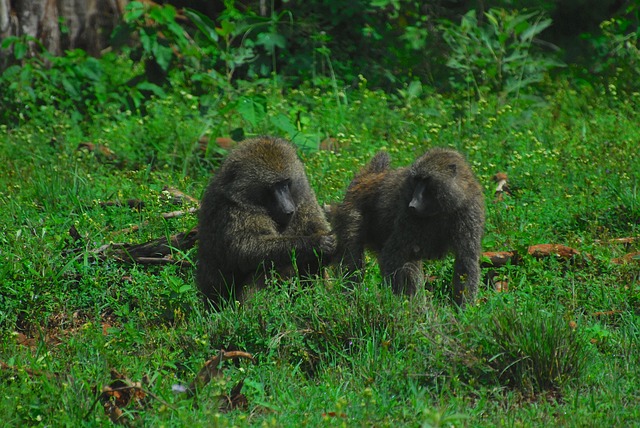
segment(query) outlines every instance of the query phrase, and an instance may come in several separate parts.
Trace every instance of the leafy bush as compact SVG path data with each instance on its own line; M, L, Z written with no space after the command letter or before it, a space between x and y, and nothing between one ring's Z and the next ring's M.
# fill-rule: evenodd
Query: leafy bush
M69 51L63 56L56 57L41 49L34 57L23 57L21 46L26 46L27 40L22 38L9 38L3 43L3 47L13 46L16 57L21 60L21 65L15 64L8 67L0 76L0 123L10 124L29 119L40 112L49 108L70 111L78 118L91 113L105 110L114 105L126 105L129 99L139 92L137 88L128 86L126 80L132 75L127 73L121 58L111 52L99 59L91 57L84 51L79 49ZM117 73L112 71L118 69Z
M613 96L617 96L615 85L636 92L640 87L637 83L640 79L640 6L634 4L627 6L625 15L611 18L602 22L600 26L601 34L584 36L591 42L596 52L597 60L591 62L591 70L606 77L618 77L612 83L610 90Z
M550 56L537 52L535 45L537 36L545 29L551 25L551 20L536 12L524 13L499 9L491 9L484 14L485 21L477 17L474 9L466 13L458 25L444 20L440 26L443 37L450 49L447 65L459 74L463 83L452 81L454 88L463 89L469 86L479 99L491 92L500 92L503 98L519 99L521 91L542 80L548 71L562 64Z

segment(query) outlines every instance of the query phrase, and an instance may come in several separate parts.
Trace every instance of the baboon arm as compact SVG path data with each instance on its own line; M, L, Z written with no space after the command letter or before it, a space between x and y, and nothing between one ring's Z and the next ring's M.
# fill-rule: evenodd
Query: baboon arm
M334 230L338 238L337 257L343 267L346 271L347 276L353 276L354 272L363 268L363 263L365 244L364 246L365 239L363 227L363 218L361 212L350 205L343 205L338 207L335 213L333 222Z
M307 263L316 258L316 252L320 253L326 247L332 246L323 242L329 238L319 234L308 235L281 233L275 228L269 218L260 221L254 221L252 225L237 228L234 236L229 237L227 254L233 256L235 260L229 262L234 264L241 270L252 269L264 262L272 262L276 267L291 266L292 252L295 250L297 261Z
M330 233L330 227L321 208L315 203L303 203L298 206L298 211L292 227L292 233L302 235L325 234Z
M453 286L453 296L456 303L461 306L474 301L477 293L480 276L479 258L472 256L466 255L461 257L457 256L454 263Z

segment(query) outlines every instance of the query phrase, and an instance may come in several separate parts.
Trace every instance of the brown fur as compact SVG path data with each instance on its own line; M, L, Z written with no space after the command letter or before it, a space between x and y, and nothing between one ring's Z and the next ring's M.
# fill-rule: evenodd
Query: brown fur
M395 293L413 295L424 283L422 260L439 259L451 252L455 255L453 286L453 299L460 305L473 301L476 295L480 276L479 262L484 224L484 198L482 189L464 158L457 151L441 148L432 148L407 168L389 169L390 160L387 153L379 152L363 170L354 178L348 189L344 201L332 212L332 221L338 240L337 254L350 276L363 269L364 248L372 249L377 255L382 275L390 282Z
M203 196L199 217L199 245L197 273L197 282L200 290L216 308L229 299L243 300L246 286L253 289L263 287L269 271L273 269L282 276L289 277L298 272L305 274L316 274L335 251L335 239L330 233L330 228L308 182L303 166L293 146L285 140L269 137L260 137L243 141L229 155L211 181ZM296 266L291 261L295 253Z

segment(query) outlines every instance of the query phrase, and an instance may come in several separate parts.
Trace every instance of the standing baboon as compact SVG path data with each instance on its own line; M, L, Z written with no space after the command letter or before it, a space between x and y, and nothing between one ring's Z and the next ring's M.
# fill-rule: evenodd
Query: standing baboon
M298 271L303 274L316 274L335 251L336 241L308 182L303 166L293 146L285 140L269 137L259 137L244 141L230 153L209 184L202 199L199 217L199 244L197 274L197 282L200 289L216 308L229 299L242 300L245 286L259 288L265 285L266 276L272 269L284 276L292 276Z
M457 151L441 148L432 148L407 168L389 169L390 159L386 152L379 152L350 184L343 202L332 213L334 230L338 239L337 254L350 274L362 269L364 250L368 248L376 252L383 277L390 281L394 292L413 295L424 282L422 260L443 258L449 251L455 254L453 285L453 298L459 306L474 300L480 276L479 261L484 223L484 199L482 189L464 158Z

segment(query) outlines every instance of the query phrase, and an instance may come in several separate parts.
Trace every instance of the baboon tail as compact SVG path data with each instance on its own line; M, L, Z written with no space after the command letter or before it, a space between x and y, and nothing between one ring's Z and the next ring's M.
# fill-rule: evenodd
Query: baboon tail
M355 176L349 185L349 189L353 187L359 183L362 179L364 177L370 174L375 174L384 172L388 168L390 164L390 157L388 153L383 151L381 151L376 154L364 168Z
M387 169L390 164L390 156L388 152L380 151L375 155L363 170L360 174L380 173Z

